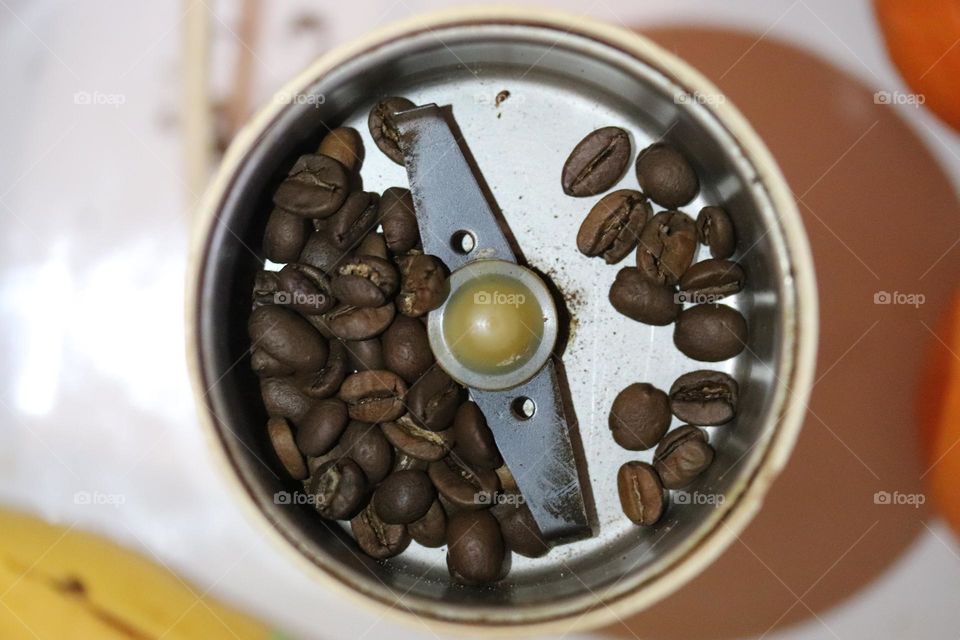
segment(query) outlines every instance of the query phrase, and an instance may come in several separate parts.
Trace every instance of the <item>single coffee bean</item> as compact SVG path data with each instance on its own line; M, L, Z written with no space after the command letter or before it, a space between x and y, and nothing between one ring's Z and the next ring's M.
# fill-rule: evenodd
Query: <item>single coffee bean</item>
M326 312L332 308L336 301L332 295L329 280L323 272L315 267L306 264L288 263L278 274L279 284L281 291L275 298L276 303L288 306L304 315L314 315Z
M632 154L632 147L628 133L619 127L605 127L591 132L577 144L564 164L562 175L562 186L565 194L577 197L582 197L596 195L609 189L624 175Z
M436 432L420 428L409 416L405 415L392 422L387 422L382 425L384 435L389 442L400 451L415 458L431 462L439 460L448 454L451 448L453 440L452 429Z
M395 556L403 552L409 544L410 538L406 526L387 524L380 519L372 505L369 505L351 520L351 528L353 536L361 550L369 556L375 559L382 560Z
M447 276L442 263L432 256L421 254L409 254L399 258L401 285L396 301L397 308L401 314L413 317L419 317L440 306L448 296Z
M637 178L642 192L657 204L669 209L674 209L689 203L699 193L699 182L696 172L679 151L667 143L659 142L646 147L638 156L636 163Z
M737 293L743 289L745 278L744 271L738 264L724 260L714 259L709 259L694 264L689 268L679 282L680 291L683 295L684 301L698 303L713 302Z
M393 118L394 113L408 110L417 106L408 99L400 97L388 97L377 103L371 111L368 120L368 124L371 135L378 148L395 163L402 166L404 162L403 153L400 146L400 135Z
M397 187L390 187L383 192L380 203L382 229L387 246L393 253L398 255L403 254L417 246L420 242L420 235L411 194L408 189Z
M709 247L711 255L717 259L727 259L733 255L736 247L736 238L733 223L725 209L718 206L709 206L702 208L697 218L697 225L700 242Z
M657 214L646 223L641 231L637 253L637 266L647 277L660 284L675 285L692 263L698 246L696 227L694 221L686 214L676 211L664 211Z
M280 362L268 353L260 349L254 349L251 353L251 368L259 377L283 377L295 373L293 368Z
M339 127L328 132L322 140L319 146L318 153L335 159L350 172L358 171L362 163L364 151L362 140L359 133L355 129L347 127Z
M307 487L308 492L313 496L315 509L325 518L333 520L346 520L355 517L366 505L369 494L368 484L363 471L357 463L347 457L327 462L316 470L311 477Z
M279 290L279 281L277 272L272 271L260 270L254 276L252 302L253 300L252 309L262 306L274 304L276 294Z
M268 219L264 234L263 247L266 258L277 263L295 262L298 258L305 245L312 228L309 221L302 216L285 211L276 207L271 213Z
M608 264L614 264L619 262L636 247L640 232L652 213L652 208L645 197L638 191L626 189L612 192L601 199L590 211L582 223L577 236L577 245L580 252L587 256L602 256Z
M347 172L343 165L328 156L308 154L300 157L294 165L289 174L279 186L274 194L273 201L275 205L287 211L309 218L324 218L330 216L340 208L347 196L349 183Z
M425 471L428 469L429 461L418 459L406 453L401 450L397 450L392 468L392 472L410 469ZM385 423L389 425L394 423Z
M609 293L609 301L618 312L632 319L646 324L662 326L673 323L683 306L677 302L675 288L660 284L644 276L638 268L626 267L619 271Z
M308 397L320 399L327 398L336 394L347 375L349 366L346 350L342 342L334 339L329 341L329 353L326 363L318 370L304 374L300 379L300 388Z
M495 472L472 467L453 453L441 460L430 464L428 474L441 496L456 508L469 510L484 509L492 506L500 487L499 478Z
M426 547L433 548L443 546L446 542L447 516L439 500L435 500L425 515L408 525L408 530L413 540Z
M456 441L456 454L470 464L481 469L495 470L502 465L503 461L485 417L477 404L471 401L467 401L460 405L455 415L452 428L454 440Z
M639 461L632 461L624 464L620 467L617 477L618 492L623 512L634 524L645 526L650 526L659 521L666 510L667 502L667 493L655 469L647 463Z
M693 359L708 362L722 361L736 356L745 348L748 335L746 321L738 311L728 306L712 304L700 304L682 311L678 316L674 331L674 343L681 352Z
M311 399L305 395L289 376L282 378L265 378L260 381L261 395L267 414L272 417L284 417L297 422L308 412L312 405Z
M337 247L331 237L331 231L327 226L324 226L310 234L298 261L316 268L327 274L332 274L340 263L350 257L350 252Z
M708 438L703 429L688 424L669 432L654 452L654 466L666 488L671 489L679 489L685 487L710 466L714 458L714 450L708 443Z
M278 305L267 305L256 309L251 313L248 324L248 330L253 348L263 350L280 362L302 372L318 369L326 360L328 355L328 342L317 331L296 312Z
M364 471L370 485L375 485L382 481L391 470L393 461L393 449L384 437L378 425L355 421L350 422L342 434L338 446L341 456L353 459Z
M289 423L284 417L271 417L267 423L267 431L270 442L278 460L286 473L293 479L302 480L307 478L308 472L305 459L297 447L294 439L293 432Z
M404 399L407 392L406 383L398 376L392 372L384 370L370 370L353 374L347 377L340 389L339 397L346 403L350 417L355 420L374 423L396 420L405 412Z
M345 343L348 355L348 360L351 369L355 372L388 369L385 365L382 344L380 338L375 337L366 340L354 341L350 341Z
M365 236L379 225L379 194L361 191L350 194L342 206L330 220L327 228L334 246L342 251L355 248Z
M448 547L447 562L451 575L469 584L482 584L495 582L501 578L506 552L498 521L488 511L455 513L449 520L447 530Z
M656 445L669 427L671 416L668 394L647 383L634 383L622 390L615 399L612 405L608 421L614 440L621 446L630 450L646 450Z
M315 403L307 413L297 422L296 443L301 452L308 456L321 456L333 448L348 423L348 412L345 403L335 398L328 398Z
M463 400L464 388L454 381L440 367L434 367L412 385L407 396L406 403L411 417L420 427L432 431L442 431L450 427L457 409Z
M361 240L356 249L355 254L359 256L371 256L386 260L390 260L391 256L388 250L384 236L382 234L374 232L375 233L369 233Z
M707 370L698 370L680 376L672 385L669 393L671 408L676 417L687 423L703 426L712 426L725 424L735 417L738 403L738 385L732 377L722 372Z
M331 283L332 293L344 304L361 307L379 307L391 300L396 293L399 285L399 273L391 261L369 255L357 255L340 263L336 270L336 276Z
M435 360L429 342L427 330L423 323L418 319L398 314L382 336L384 359L387 369L394 371L402 377L409 383L415 383L434 364Z
M378 516L387 524L408 524L424 516L435 501L436 491L430 479L424 471L407 470L392 473L379 485L374 494L372 502Z
M388 327L395 317L396 309L392 302L379 307L357 307L349 305L339 305L326 314L322 316L330 332L335 336L343 340L352 341L365 340L380 335Z
M513 551L524 556L534 558L544 556L551 548L545 539L530 510L519 493L503 494L496 505L490 511L498 520L506 546Z

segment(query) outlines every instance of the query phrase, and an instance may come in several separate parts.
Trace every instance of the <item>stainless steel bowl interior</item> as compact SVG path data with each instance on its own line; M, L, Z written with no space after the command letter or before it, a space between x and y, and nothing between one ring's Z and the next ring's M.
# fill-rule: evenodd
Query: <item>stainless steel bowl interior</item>
M455 621L528 622L574 615L595 606L600 597L609 603L655 580L713 532L744 491L776 431L792 363L797 305L790 255L777 214L753 164L710 107L723 96L693 95L653 66L603 42L541 26L518 24L472 24L419 32L361 53L283 99L288 102L246 153L216 208L217 219L204 247L198 293L197 335L206 408L214 417L221 445L242 485L265 516L290 544L327 574L374 599L426 616ZM365 119L372 104L385 95L403 95L419 103L450 104L466 140L529 263L558 289L570 320L564 356L596 509L595 537L558 548L537 561L514 556L511 576L496 588L456 586L449 581L442 551L412 547L400 557L380 564L362 556L342 527L324 522L306 506L274 504L274 493L298 488L274 474L256 378L248 368L246 327L253 274L261 267L261 238L271 205L270 194L300 153L314 150L327 128L347 123L361 132L367 147L362 177L368 191L407 183L403 168L392 164L372 145ZM702 183L701 195L683 210L694 215L706 204L722 203L733 215L739 239L738 259L748 273L749 289L727 301L743 312L751 328L748 349L734 360L711 367L734 373L741 386L740 415L733 424L708 430L718 456L714 464L655 528L634 528L621 514L616 494L615 470L628 459L650 460L652 452L626 452L615 445L607 429L607 411L616 392L631 382L648 381L666 390L679 374L705 366L683 357L672 345L672 327L646 327L615 314L605 296L617 270L633 260L612 267L577 253L575 229L595 200L565 197L560 188L560 168L575 143L591 129L611 124L626 127L634 138L635 151L662 137L681 147L694 162ZM617 188L637 186L632 168ZM495 97L505 89L510 95L498 105Z

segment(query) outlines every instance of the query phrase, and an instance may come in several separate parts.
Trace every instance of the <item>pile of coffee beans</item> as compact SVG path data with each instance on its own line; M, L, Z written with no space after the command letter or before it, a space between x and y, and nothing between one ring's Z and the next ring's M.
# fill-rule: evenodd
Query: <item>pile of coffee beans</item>
M289 477L302 482L308 501L323 519L347 521L359 548L373 559L387 559L404 551L413 540L427 547L446 546L450 574L464 583L488 583L502 579L508 570L510 551L536 558L549 549L500 454L483 413L460 386L436 365L428 340L425 315L445 301L447 269L437 258L423 253L411 193L397 186L379 194L362 190L359 173L364 151L361 137L354 129L338 128L325 135L316 153L301 156L275 191L263 241L265 258L284 266L256 274L249 326L252 369L257 373L268 419L266 433L278 464ZM369 115L370 132L379 149L396 163L404 163L392 114L415 106L407 99L392 97L378 103Z
M687 357L704 362L719 362L736 356L746 347L747 323L737 309L717 302L744 289L745 271L730 259L736 251L736 236L732 219L724 208L715 205L702 208L696 220L678 209L692 202L701 189L697 172L678 149L662 141L642 149L634 163L640 190L622 189L606 194L590 209L577 234L577 248L586 256L603 258L608 265L618 263L635 250L636 265L619 270L610 288L609 301L616 311L641 323L660 326L674 324L673 344ZM654 525L666 510L669 489L685 488L711 464L714 456L706 431L699 427L725 424L736 416L738 387L734 379L719 371L698 370L679 377L668 394L648 383L633 383L616 395L607 422L616 443L629 450L640 451L656 447L652 465L638 460L625 463L618 472L618 490L624 514L639 525ZM573 149L563 168L561 181L564 193L577 197L596 196L613 188L626 173L632 153L629 133L618 127L605 127L591 132ZM700 244L708 248L711 258L694 263ZM674 415L687 424L667 433ZM653 203L665 209L655 213Z

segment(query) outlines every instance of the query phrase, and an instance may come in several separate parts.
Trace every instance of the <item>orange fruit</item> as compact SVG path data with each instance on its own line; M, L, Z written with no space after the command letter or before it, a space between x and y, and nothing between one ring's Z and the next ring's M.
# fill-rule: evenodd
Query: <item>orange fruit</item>
M960 3L955 0L875 0L876 13L892 60L913 92L923 97L924 104L954 128L960 130Z
M927 472L925 478L931 499L948 522L960 533L960 295L957 295L936 332L939 340L933 339L930 356L921 381L918 411Z

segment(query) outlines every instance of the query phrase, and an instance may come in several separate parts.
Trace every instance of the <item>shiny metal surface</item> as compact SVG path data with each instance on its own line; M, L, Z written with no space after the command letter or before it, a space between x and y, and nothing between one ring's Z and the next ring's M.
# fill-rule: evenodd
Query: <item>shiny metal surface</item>
M806 396L808 358L804 356L804 375L788 399L795 373L799 311L794 260L808 260L808 254L792 252L785 227L796 233L794 209L781 219L768 188L783 196L776 169L760 168L706 100L693 98L695 89L619 48L569 29L521 23L459 25L452 21L346 56L333 68L297 88L324 100L292 104L277 111L229 170L221 197L210 201L221 224L211 223L204 245L196 303L200 382L221 379L205 401L215 419L223 451L252 500L287 541L328 575L373 599L430 618L456 622L527 625L580 616L596 621L610 616L590 613L600 605L629 609L679 585L684 577L669 578L672 567L698 567L731 539L719 526L724 519L745 522L791 444L796 424L781 436L781 417ZM585 489L596 510L595 535L534 560L515 556L509 577L495 588L455 586L448 579L442 550L415 547L384 565L358 556L345 532L320 520L307 509L274 504L270 496L284 485L264 465L263 416L252 372L232 365L246 350L245 324L252 276L259 265L242 246L259 247L271 192L299 152L313 149L326 128L344 123L360 130L368 149L362 174L368 191L406 184L403 170L378 153L365 128L369 108L385 95L403 95L417 103L450 104L475 159L527 259L562 296L568 328L560 346L590 479ZM648 529L635 528L621 513L616 492L616 468L630 459L650 460L651 453L622 451L609 436L605 420L614 395L627 384L644 380L666 389L677 376L701 366L673 348L670 327L645 327L615 313L606 301L607 290L618 268L578 254L575 243L576 228L595 199L569 199L560 188L560 169L569 151L588 131L611 123L629 129L636 151L657 139L668 139L693 159L703 187L698 199L683 209L695 213L705 204L722 203L730 210L739 234L739 260L749 275L750 287L728 301L745 315L751 330L746 351L735 359L713 367L734 374L741 386L740 414L733 424L708 429L718 456L712 467L685 495L709 497L672 505L663 521ZM617 187L637 187L632 171ZM494 97L506 89L511 96L500 104ZM665 58L644 43L638 50ZM770 467L761 479L755 475L764 463ZM765 459L776 444L775 460Z

